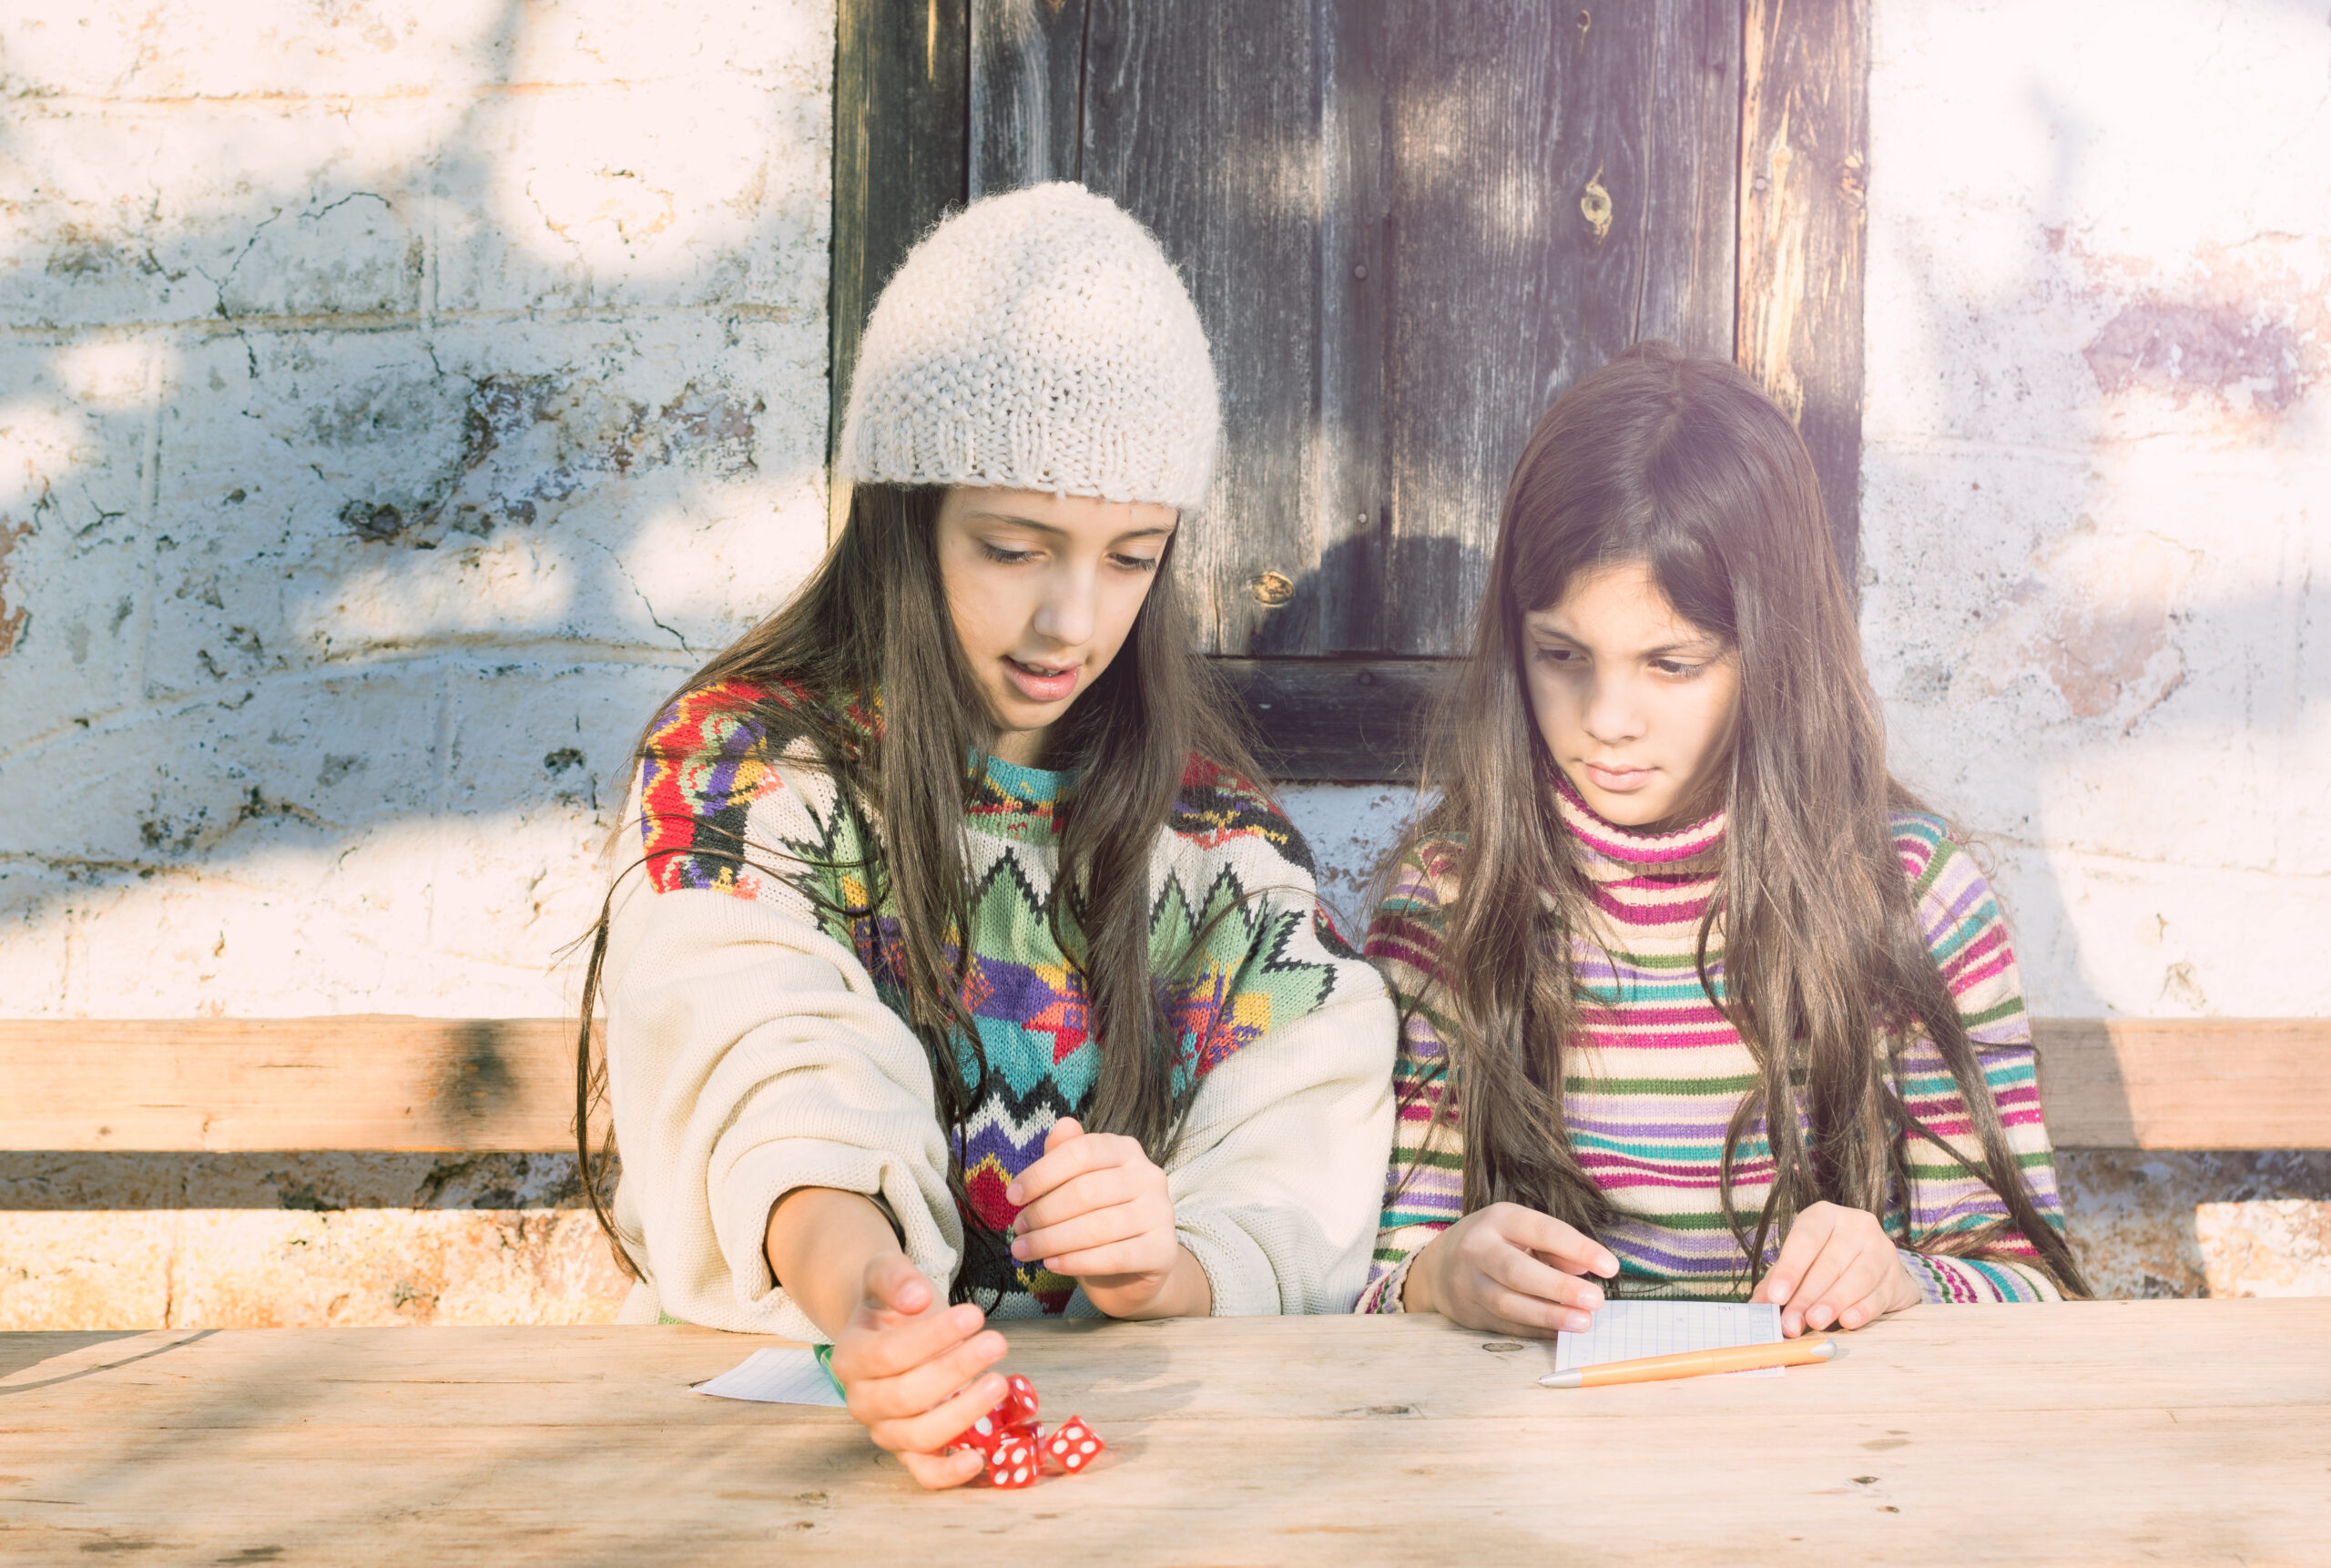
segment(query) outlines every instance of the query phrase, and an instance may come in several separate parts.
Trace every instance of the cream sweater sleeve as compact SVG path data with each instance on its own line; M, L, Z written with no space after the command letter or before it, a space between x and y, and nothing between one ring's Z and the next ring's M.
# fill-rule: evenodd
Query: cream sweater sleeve
M658 891L637 871L626 877L613 911L606 971L609 1084L623 1171L615 1207L618 1234L645 1277L623 1319L655 1321L659 1313L713 1327L821 1341L825 1336L773 1281L763 1250L769 1213L784 1194L808 1185L865 1193L886 1207L915 1266L942 1289L953 1275L963 1237L946 1180L947 1153L921 1044L877 996L871 977L852 952L816 926L807 901L784 890L757 897L697 887ZM789 837L771 817L805 809L797 789L780 788L751 808L755 843Z
M1240 1050L1208 1074L1193 1103L1166 1173L1183 1244L1206 1270L1216 1316L1349 1312L1366 1279L1376 1234L1383 1171L1392 1132L1391 1068L1395 1024L1392 1004L1375 972L1362 961L1338 963L1336 993L1322 1005Z

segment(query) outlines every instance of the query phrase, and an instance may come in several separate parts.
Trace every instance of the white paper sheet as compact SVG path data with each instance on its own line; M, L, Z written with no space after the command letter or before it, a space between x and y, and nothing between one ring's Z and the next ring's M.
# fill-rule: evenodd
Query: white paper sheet
M694 1391L720 1398L840 1408L846 1402L834 1388L812 1351L806 1349L771 1347L756 1349L741 1363L723 1374L694 1386Z
M1616 1361L1707 1349L1780 1342L1782 1339L1778 1304L1741 1305L1695 1302L1611 1300L1593 1314L1593 1326L1586 1334L1558 1333L1554 1369L1563 1371ZM1727 1374L1737 1377L1781 1377L1784 1369L1775 1367Z

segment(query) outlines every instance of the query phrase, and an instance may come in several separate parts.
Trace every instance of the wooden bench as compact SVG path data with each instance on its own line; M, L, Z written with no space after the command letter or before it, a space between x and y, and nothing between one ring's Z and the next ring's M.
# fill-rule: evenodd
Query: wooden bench
M269 1020L0 1020L0 1148L23 1151L260 1152L314 1150L524 1153L573 1148L574 1032L566 1019L450 1020L382 1014ZM2044 1100L2055 1145L2065 1149L2331 1149L2331 1018L2263 1020L2036 1020Z

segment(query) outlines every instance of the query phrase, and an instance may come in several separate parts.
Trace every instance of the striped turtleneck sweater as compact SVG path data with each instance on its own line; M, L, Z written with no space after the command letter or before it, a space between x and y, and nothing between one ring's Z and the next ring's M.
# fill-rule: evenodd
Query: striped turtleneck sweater
M1715 890L1725 827L1722 812L1677 833L1651 837L1607 823L1565 789L1557 806L1592 882L1599 928L1573 945L1584 1039L1566 1056L1563 1109L1572 1149L1618 1212L1601 1239L1622 1264L1612 1294L1740 1301L1750 1290L1746 1256L1722 1217L1720 1166L1727 1125L1758 1073L1748 1048L1700 984L1694 957L1698 923ZM1371 926L1366 952L1391 983L1403 1019L1394 1085L1401 1105L1373 1270L1359 1310L1398 1311L1412 1256L1462 1213L1463 1130L1451 1115L1434 1125L1448 1082L1446 994L1435 984L1462 848L1446 840L1421 843L1405 860ZM1971 858L1930 815L1898 814L1892 835L1929 948L1958 1004L2035 1207L2061 1230L2061 1210L2016 962L1998 901ZM1980 1158L1962 1093L1934 1046L1921 1035L1896 1055L1893 1084L1909 1111L1951 1146L1916 1137L1905 1148L1909 1187L1881 1217L1929 1302L2026 1301L2059 1296L2026 1237L2009 1230L1981 1260L1943 1256L1937 1239L2002 1220L2005 1207L1976 1174ZM1760 1125L1751 1125L1738 1150L1732 1192L1736 1211L1755 1217L1769 1191L1774 1164ZM1710 980L1722 998L1720 924L1710 939Z

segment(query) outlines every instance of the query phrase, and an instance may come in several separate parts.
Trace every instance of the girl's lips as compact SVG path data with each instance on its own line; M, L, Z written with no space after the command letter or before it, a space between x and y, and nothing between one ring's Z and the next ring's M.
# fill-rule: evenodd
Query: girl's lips
M1049 674L1037 674L1006 655L1003 659L1008 677L1015 688L1031 702L1048 704L1063 700L1074 694L1082 666L1072 667Z
M1655 770L1647 768L1640 769L1613 769L1589 762L1582 766L1600 789L1613 793L1630 793L1647 784Z

